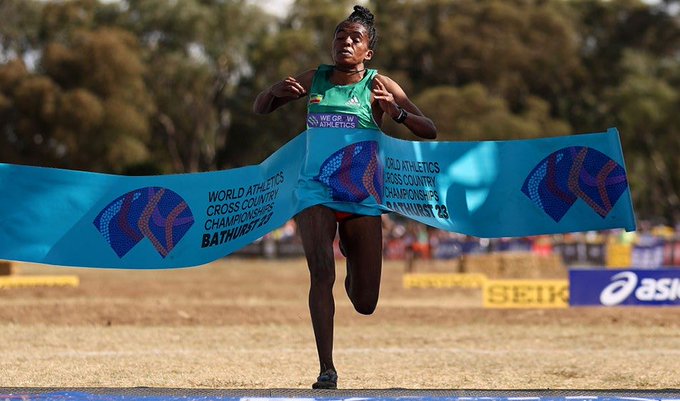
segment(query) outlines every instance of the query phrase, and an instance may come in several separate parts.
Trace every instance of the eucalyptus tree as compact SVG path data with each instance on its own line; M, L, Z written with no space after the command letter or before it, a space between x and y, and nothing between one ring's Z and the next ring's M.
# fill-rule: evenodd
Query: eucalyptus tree
M169 170L179 172L211 170L219 167L217 156L229 144L236 105L241 101L238 89L241 81L252 69L246 53L259 36L266 33L267 25L271 19L260 9L243 0L187 0L170 2L165 0L129 0L124 3L125 12L119 23L138 37L141 42L147 67L146 82L152 93L155 110L152 121L155 146L164 153L169 161Z
M128 167L145 161L149 154L148 141L149 137L148 116L151 111L148 92L143 79L145 70L136 38L128 32L101 24L100 19L110 8L95 1L84 0L59 3L48 3L39 6L39 16L27 35L32 57L16 57L0 66L0 130L3 134L3 156L7 161L121 173ZM20 21L30 20L21 13L33 8L15 9Z

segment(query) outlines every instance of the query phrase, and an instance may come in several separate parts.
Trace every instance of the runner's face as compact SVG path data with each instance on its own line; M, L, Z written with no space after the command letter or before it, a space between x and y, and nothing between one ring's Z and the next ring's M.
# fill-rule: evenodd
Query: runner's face
M333 39L332 50L333 59L336 65L351 66L355 66L371 59L374 52L369 49L369 38L367 29L362 24L347 22L341 24L338 28Z

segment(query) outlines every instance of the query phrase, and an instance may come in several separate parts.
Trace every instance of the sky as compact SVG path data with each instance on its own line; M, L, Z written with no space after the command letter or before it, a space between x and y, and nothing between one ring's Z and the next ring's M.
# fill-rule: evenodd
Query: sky
M276 16L281 17L285 16L288 9L294 0L249 0L251 3L259 5L263 9L268 12ZM661 0L641 0L645 3L650 4L658 4ZM359 0L358 3L362 2Z
M294 0L250 0L251 3L259 5L263 9L272 14L280 17L285 16L288 9Z

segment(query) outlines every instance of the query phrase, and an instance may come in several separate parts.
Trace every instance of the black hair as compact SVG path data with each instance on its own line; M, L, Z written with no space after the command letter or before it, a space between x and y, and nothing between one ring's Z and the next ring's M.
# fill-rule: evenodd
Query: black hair
M373 50L377 44L377 33L374 22L375 18L369 9L359 5L355 5L354 10L348 17L337 26L335 31L336 33L342 24L347 23L358 23L365 27L368 33L369 42L368 45L369 49Z

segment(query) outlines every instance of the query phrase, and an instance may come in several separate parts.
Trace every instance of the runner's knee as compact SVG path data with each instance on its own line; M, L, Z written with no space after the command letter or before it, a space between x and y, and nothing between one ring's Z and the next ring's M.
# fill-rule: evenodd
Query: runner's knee
M314 286L328 286L332 287L335 281L335 263L332 248L330 250L320 249L316 249L313 251L308 253L307 260L309 268L311 283Z
M368 294L363 294L357 298L356 295L352 301L354 307L357 312L363 315L371 315L375 310L377 306L378 299L378 295Z

